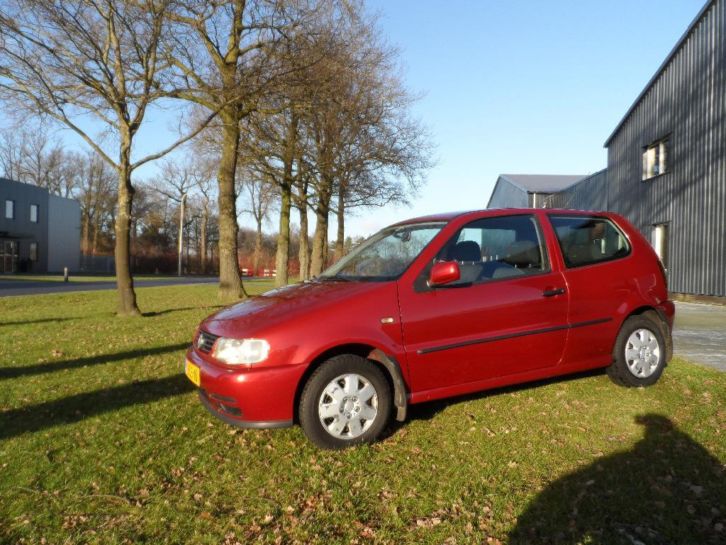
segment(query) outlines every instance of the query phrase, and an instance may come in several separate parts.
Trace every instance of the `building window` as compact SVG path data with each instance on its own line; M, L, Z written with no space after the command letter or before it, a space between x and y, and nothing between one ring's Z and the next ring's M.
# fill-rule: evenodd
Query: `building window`
M668 172L669 166L668 162L669 148L669 137L665 137L645 147L643 153L643 167L642 180L646 180Z
M37 242L31 242L29 246L29 257L30 261L35 262L38 260L38 246Z
M657 224L653 226L652 237L652 245L662 264L666 270L668 267L668 223L663 223L661 224Z
M38 205L36 204L31 204L30 207L30 222L37 223L38 221Z
M14 219L15 215L15 201L11 200L6 200L5 203L5 218L8 219Z

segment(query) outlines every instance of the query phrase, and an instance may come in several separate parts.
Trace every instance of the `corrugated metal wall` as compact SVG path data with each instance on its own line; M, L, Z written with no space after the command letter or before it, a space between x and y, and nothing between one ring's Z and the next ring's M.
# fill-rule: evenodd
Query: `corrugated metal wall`
M530 206L528 193L520 188L513 185L499 176L489 202L487 208L491 209L502 208L525 208Z
M603 169L568 188L558 193L548 196L546 200L546 208L556 208L586 210L608 210L607 169Z
M607 200L608 208L626 216L649 238L654 224L668 223L669 286L672 291L695 294L726 296L726 0L717 0L710 5L677 52L608 145ZM670 134L669 172L642 182L642 154L644 146Z

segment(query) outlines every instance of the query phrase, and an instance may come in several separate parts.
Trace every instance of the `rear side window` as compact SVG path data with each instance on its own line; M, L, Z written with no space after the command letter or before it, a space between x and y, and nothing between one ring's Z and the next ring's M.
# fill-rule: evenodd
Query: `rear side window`
M550 216L550 221L554 229L567 267L571 268L594 264L624 257L630 254L630 246L626 238L615 224L606 218L582 216Z

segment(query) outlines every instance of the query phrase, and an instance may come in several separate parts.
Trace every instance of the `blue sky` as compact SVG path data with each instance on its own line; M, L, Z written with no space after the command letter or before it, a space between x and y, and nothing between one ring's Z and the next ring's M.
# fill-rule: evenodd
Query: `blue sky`
M367 234L402 218L443 211L485 207L499 173L589 174L607 166L604 142L703 5L704 0L523 1L456 1L374 0L367 3L371 11L379 13L381 28L392 44L399 46L409 89L426 94L415 107L415 113L430 127L437 145L438 165L429 173L428 182L410 206L362 213L348 221L349 234Z
M588 174L606 167L606 153L603 143L698 12L705 0L610 0L604 2L567 0L452 0L444 2L429 0L368 0L368 10L379 15L380 28L390 43L399 48L405 84L412 92L424 95L414 108L414 114L428 126L435 142L438 162L411 205L356 212L347 222L346 235L366 236L387 225L406 218L440 212L485 207L499 173ZM136 158L159 149L172 131L173 112L148 115L135 146ZM57 133L70 148L79 146L78 139L67 130ZM153 164L138 170L141 179L156 174ZM276 231L276 217L266 229ZM330 230L331 240L335 238L334 217ZM241 223L252 226L250 219L241 217Z

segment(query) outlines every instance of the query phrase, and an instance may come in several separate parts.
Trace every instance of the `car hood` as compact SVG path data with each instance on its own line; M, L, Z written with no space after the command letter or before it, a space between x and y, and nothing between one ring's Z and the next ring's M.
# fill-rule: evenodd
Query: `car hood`
M282 322L291 321L328 306L333 313L342 306L349 305L351 300L364 296L382 287L382 283L374 282L318 281L309 281L279 288L223 309L207 318L202 324L202 328L216 335L238 336L242 331L245 335L274 326Z

